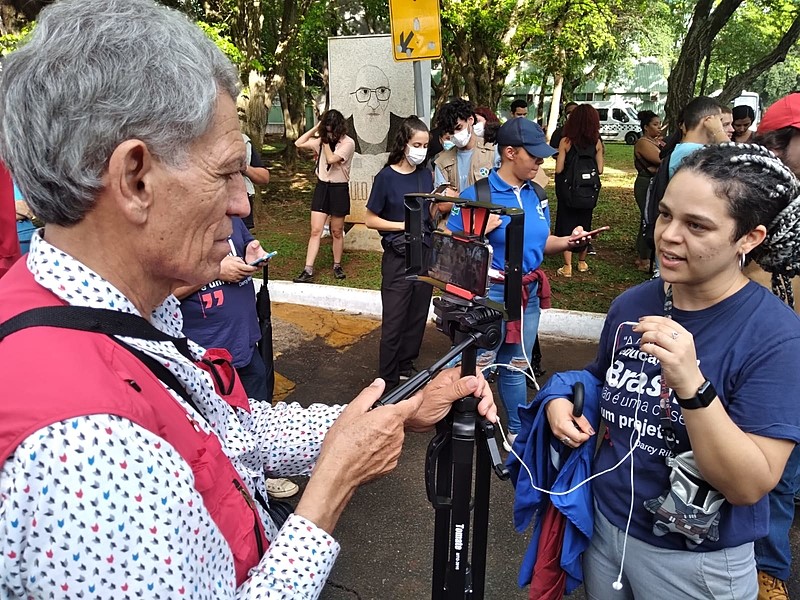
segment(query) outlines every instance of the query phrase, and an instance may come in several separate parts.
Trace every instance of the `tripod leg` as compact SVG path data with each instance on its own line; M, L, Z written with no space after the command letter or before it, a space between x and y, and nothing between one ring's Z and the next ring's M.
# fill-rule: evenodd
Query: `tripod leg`
M475 398L467 398L460 401L455 407L453 427L453 486L450 537L450 552L447 579L447 600L458 600L471 597L471 584L469 580L469 548L471 523L472 477L476 419L474 407L478 404Z
M476 442L477 448L475 473L475 493L473 523L473 545L471 559L472 566L473 600L483 600L485 587L486 558L488 535L491 471L491 463L490 454L485 431L479 427L476 433Z
M443 443L436 459L436 470L435 499L447 499L446 503L435 503L434 545L433 555L432 591L431 596L432 600L443 600L445 596L445 591L448 556L448 547L450 528L451 505L449 501L452 493L452 451L451 438L452 432L447 424L448 431L444 434L448 437Z

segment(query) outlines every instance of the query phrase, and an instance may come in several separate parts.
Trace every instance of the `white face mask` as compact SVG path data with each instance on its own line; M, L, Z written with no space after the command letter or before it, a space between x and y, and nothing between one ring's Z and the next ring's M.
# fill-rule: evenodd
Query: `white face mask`
M484 134L484 123L482 122L477 122L473 127L473 132L475 136L483 138Z
M464 129L454 133L451 138L457 148L464 148L469 142L471 137L471 133L468 126L465 126Z
M451 140L446 140L442 142L443 150L448 151L455 147L455 143Z
M415 166L419 165L424 161L427 156L427 148L407 146L406 159L411 165Z

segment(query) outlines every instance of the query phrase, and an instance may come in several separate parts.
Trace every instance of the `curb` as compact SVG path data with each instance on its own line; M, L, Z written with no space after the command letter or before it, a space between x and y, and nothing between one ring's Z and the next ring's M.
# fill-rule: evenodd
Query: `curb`
M281 280L271 280L268 285L271 301L305 305L331 310L345 311L380 318L382 309L380 291L306 283L298 284ZM539 328L540 335L598 342L605 319L605 314L555 309L542 310ZM257 292L263 281L253 278ZM428 316L433 317L432 305Z

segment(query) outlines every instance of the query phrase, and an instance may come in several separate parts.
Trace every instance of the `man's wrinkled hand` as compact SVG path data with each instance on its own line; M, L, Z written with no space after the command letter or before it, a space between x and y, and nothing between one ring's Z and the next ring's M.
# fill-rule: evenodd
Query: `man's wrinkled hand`
M444 370L419 393L409 400L419 401L417 397L421 396L421 400L417 411L406 421L406 428L411 431L427 431L446 416L454 402L464 397L472 395L480 398L477 411L491 422L496 422L497 410L490 387L482 375L462 377L458 368Z

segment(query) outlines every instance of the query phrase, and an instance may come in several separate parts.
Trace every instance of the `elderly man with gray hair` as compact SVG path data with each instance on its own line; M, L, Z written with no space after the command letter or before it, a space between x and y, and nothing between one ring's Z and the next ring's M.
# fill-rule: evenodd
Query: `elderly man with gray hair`
M369 410L384 388L379 379L346 406L249 403L223 352L206 350L183 337L175 288L214 280L227 252L232 218L249 210L243 176L247 160L235 109L237 73L221 53L186 17L147 0L62 0L44 10L28 42L5 60L0 87L0 153L45 228L35 234L27 261L18 261L0 282L0 399L0 598L90 597L95 598L316 598L340 549L330 533L357 486L389 471L396 465L406 429L425 430L445 415L454 399L473 393L482 398L478 409L493 421L496 411L485 381L446 372L406 403ZM312 475L294 513L279 527L266 497L265 476ZM253 248L248 263L264 252Z

